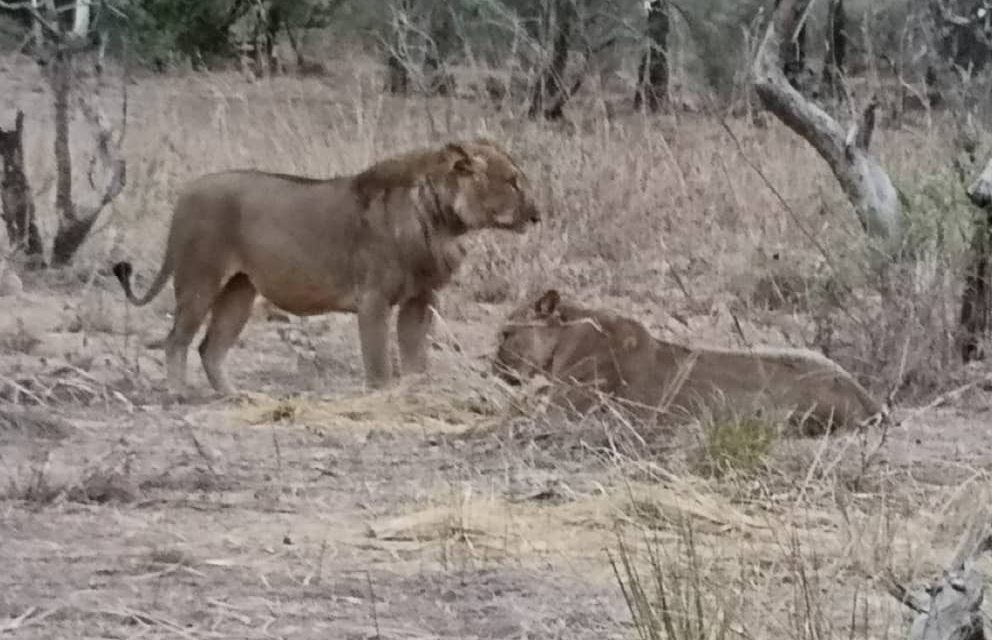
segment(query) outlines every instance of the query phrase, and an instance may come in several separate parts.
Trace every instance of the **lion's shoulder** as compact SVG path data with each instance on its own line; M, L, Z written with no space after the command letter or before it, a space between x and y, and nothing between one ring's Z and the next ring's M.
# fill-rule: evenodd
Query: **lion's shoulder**
M414 187L426 178L445 169L447 155L443 150L430 149L412 151L382 160L370 166L353 177L352 186L363 201L369 202L382 193L394 190Z

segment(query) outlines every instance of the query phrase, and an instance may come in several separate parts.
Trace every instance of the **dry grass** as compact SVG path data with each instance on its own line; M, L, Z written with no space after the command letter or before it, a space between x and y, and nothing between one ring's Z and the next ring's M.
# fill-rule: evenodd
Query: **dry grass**
M149 637L580 637L890 637L904 635L903 612L880 584L886 574L915 585L944 562L977 503L988 493L992 451L986 424L981 372L960 370L951 349L967 210L950 167L953 154L940 124L877 132L877 150L913 206L915 267L888 284L898 295L884 299L868 268L862 232L825 166L807 146L777 124L760 130L745 122L699 115L644 116L627 112L612 93L583 95L570 130L533 123L475 101L382 96L376 67L360 59L337 65L328 79L281 78L249 84L234 73L141 78L130 89L127 190L113 205L72 269L59 275L27 275L17 308L0 306L0 392L6 403L66 414L75 427L58 438L0 437L0 480L6 578L1 579L0 630L60 637L134 634ZM253 318L231 360L239 384L252 391L236 403L196 394L187 405L169 404L161 393L162 355L141 345L167 331L170 295L139 311L124 306L105 266L122 256L134 260L143 285L157 268L172 203L183 182L204 172L238 166L322 176L358 170L376 158L433 141L480 134L496 137L514 151L539 188L547 220L525 236L488 233L473 239L472 257L442 300L432 374L381 393L363 393L354 328L349 318ZM825 349L881 396L892 392L910 418L899 430L805 439L780 437L763 424L713 419L674 433L618 420L565 423L486 374L493 335L507 308L534 290L552 286L641 318L656 335L716 343L805 345ZM9 60L0 105L30 112L27 155L44 234L53 232L48 98L34 70ZM957 386L951 408L906 409ZM89 134L74 124L74 149L84 158ZM111 82L102 92L111 113L116 89Z

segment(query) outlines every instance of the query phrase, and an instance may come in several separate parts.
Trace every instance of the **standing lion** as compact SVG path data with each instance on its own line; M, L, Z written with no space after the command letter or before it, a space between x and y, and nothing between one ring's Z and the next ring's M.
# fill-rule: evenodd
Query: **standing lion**
M209 313L212 317L198 351L211 386L224 395L234 390L221 364L244 327L258 293L279 308L299 316L336 312L356 313L367 384L373 388L384 386L392 377L387 344L389 316L398 305L397 333L403 371L409 373L427 370L427 336L437 293L451 278L466 253L460 241L467 232L487 228L509 229L522 233L529 224L541 220L525 175L506 151L486 139L413 152L376 163L359 174L321 180L247 170L210 174L193 181L179 197L170 227L163 264L148 292L140 299L131 291L131 263L119 262L112 268L131 303L141 306L153 299L173 276L176 301L174 324L165 341L168 384L177 393L185 387L187 352L194 335Z

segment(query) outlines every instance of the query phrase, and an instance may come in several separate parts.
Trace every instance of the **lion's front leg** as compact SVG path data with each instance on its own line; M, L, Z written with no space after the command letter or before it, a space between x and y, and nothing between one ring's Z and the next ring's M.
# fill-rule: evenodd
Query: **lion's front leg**
M391 375L388 347L388 323L391 307L388 301L379 293L370 292L363 295L358 310L359 333L367 386L372 389L382 388L389 382Z
M397 335L400 352L403 373L408 374L424 373L427 369L427 337L432 324L432 312L431 307L436 304L436 296L432 291L423 295L405 302L401 305L397 320Z

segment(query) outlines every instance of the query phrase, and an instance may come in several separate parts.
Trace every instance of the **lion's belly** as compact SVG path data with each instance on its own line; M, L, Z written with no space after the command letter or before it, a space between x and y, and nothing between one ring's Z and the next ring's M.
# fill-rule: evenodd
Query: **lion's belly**
M288 295L283 290L269 295L262 292L262 296L281 310L300 316L316 315L333 312L347 312L352 313L356 311L354 296L323 296L314 294L294 296Z
M354 285L346 268L336 269L285 259L278 264L259 265L245 264L244 270L260 294L278 308L296 315L313 315L331 312L355 312L357 304Z
M262 270L246 270L260 295L282 310L297 315L314 315L332 312L355 312L357 304L353 286L344 279L333 274L294 273L290 270L282 273Z
M345 255L288 229L277 229L270 227L263 234L254 234L267 240L263 243L242 241L238 257L242 271L248 275L260 295L282 310L297 315L313 315L331 312L354 312L356 307L355 278L352 259Z

